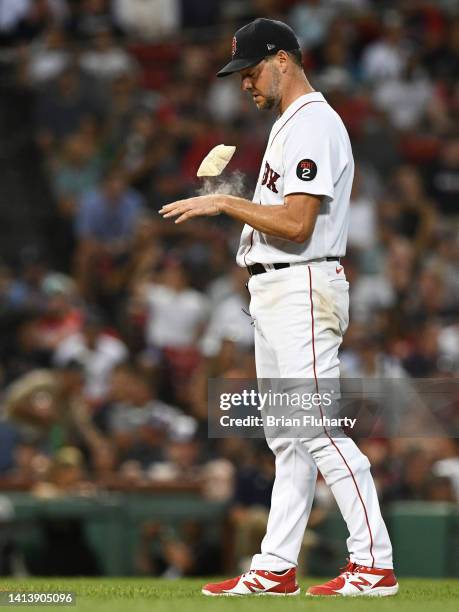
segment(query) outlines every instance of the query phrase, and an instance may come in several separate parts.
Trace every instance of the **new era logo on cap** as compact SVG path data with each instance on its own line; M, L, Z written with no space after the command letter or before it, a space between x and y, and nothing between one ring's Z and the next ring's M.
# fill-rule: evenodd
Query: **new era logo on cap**
M267 47L268 51L269 51L273 50L276 46L276 45L269 43L267 43Z

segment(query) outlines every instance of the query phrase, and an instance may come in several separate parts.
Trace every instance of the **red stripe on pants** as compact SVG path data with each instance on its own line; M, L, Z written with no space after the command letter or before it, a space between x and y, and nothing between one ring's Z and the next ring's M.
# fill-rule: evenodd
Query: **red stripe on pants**
M328 432L324 424L324 430L326 435L342 459L348 470L353 481L364 512L365 520L369 531L370 547L370 555L372 559L372 569L374 566L375 562L373 554L373 538L369 521L367 510L353 472L342 453ZM309 280L309 289L311 309L312 337L313 361L313 368L316 390L317 393L319 393L318 381L316 371L315 337L314 332L314 312L312 292L312 275L310 266L308 266ZM321 404L319 404L320 412L323 420L323 413Z

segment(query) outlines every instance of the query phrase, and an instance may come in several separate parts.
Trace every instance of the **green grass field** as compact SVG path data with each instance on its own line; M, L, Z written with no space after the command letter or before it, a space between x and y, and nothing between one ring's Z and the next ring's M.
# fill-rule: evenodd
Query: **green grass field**
M345 610L395 612L415 611L420 612L456 612L459 608L459 580L404 579L400 581L401 591L395 598L335 598L327 599L306 597L303 593L309 585L317 583L317 579L305 579L301 581L302 592L301 596L288 598L258 597L241 598L231 597L218 598L204 597L199 593L203 580L187 579L172 581L140 578L80 579L34 579L23 580L4 579L1 583L1 590L50 592L63 591L75 592L77 601L76 606L39 606L39 610L67 610L113 612L161 612L178 610L186 612L229 611L252 612L261 611L265 612L285 610L296 611L308 609L312 611L333 610Z

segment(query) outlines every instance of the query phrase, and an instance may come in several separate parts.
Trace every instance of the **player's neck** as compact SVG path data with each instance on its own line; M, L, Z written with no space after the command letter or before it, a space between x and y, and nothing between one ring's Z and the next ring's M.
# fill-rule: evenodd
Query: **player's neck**
M297 78L293 80L285 87L280 103L279 108L279 112L281 116L285 111L295 100L304 95L306 95L315 91L309 82L304 74L303 74L302 78Z

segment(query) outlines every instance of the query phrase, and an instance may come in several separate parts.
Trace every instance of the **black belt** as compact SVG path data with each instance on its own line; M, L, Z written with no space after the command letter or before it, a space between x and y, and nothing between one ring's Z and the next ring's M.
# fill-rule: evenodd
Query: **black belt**
M256 263L248 266L247 265L247 269L250 275L250 276L260 274L271 271L271 269L260 263ZM274 270L278 270L297 265L304 262L296 262L294 263L278 263L270 264ZM324 261L322 260L331 261L335 261L340 262L340 257L327 257L315 260L311 260L311 263L315 261ZM308 263L307 261L303 263Z

